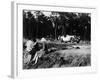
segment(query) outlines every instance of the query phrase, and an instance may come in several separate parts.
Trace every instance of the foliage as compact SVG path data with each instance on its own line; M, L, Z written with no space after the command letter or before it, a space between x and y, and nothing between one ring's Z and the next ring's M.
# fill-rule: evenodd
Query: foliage
M33 38L33 37L37 38L46 37L48 36L56 39L59 35L65 35L67 34L72 35L76 35L80 36L82 40L90 40L91 38L91 20L90 13L84 13L68 12L51 12L50 11L51 15L47 16L42 12L44 11L34 11L34 14L33 12L28 10L26 13L24 9L23 14L23 35L24 37L30 39L28 38Z

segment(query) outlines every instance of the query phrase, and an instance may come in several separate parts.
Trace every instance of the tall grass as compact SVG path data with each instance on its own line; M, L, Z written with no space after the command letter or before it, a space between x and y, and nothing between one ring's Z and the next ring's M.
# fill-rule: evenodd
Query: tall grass
M91 64L91 55L89 54L80 54L82 55L75 54L71 54L66 57L61 57L59 53L48 53L50 54L45 54L43 57L39 58L38 62L36 63L38 64L32 65L34 63L31 63L25 66L24 68L30 69L43 68L53 68L56 64L57 66L55 67L75 67L86 66L90 66Z
M66 56L62 56L61 53L56 52L58 51L52 51L54 52L49 52L45 54L40 58L39 58L37 63L34 65L33 66L34 62L29 63L27 64L23 64L23 69L30 69L45 68L52 68L57 67L55 68L59 67L57 68L62 67L76 67L87 66L91 66L91 54L80 54L74 53L76 54L72 53L67 53ZM48 49L53 47L56 48L58 49L56 50L60 50L61 48L61 50L65 48L68 49L66 47L70 46L69 45L63 44L59 43L61 44L53 43L46 43L46 45ZM26 60L28 59L27 57Z

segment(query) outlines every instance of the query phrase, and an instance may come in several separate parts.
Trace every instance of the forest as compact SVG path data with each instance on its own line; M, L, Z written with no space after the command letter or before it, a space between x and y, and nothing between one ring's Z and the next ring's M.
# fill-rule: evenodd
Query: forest
M45 37L45 38L49 37L50 38L57 39L59 35L73 35L80 36L81 40L88 41L92 40L91 39L91 14L89 13L85 13L69 12L62 12L46 11L35 11L27 10L23 10L23 37L26 38L30 39L33 38L40 38Z

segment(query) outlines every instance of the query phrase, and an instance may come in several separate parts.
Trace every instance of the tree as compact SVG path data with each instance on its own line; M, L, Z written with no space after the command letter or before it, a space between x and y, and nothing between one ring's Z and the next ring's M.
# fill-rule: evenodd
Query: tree
M58 23L58 19L60 15L58 15L60 14L56 12L52 12L50 19L52 23L53 29L54 27L54 31L55 35L54 33L55 39L57 39L57 33Z
M51 15L49 16L44 14L43 11L25 11L27 10L23 11L23 37L28 38L40 38L49 36L53 36L56 40L58 36L61 35L67 35L67 34L71 35L75 35L80 36L82 40L90 40L91 36L90 37L91 33L91 17L89 13L81 13L65 12L50 12Z

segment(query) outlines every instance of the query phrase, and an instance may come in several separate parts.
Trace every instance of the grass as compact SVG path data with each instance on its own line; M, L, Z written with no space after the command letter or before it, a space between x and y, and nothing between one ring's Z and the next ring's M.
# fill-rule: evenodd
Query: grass
M56 52L55 50L51 52L49 52L45 54L40 58L39 58L37 63L34 65L33 66L34 62L28 63L29 64L23 63L23 69L32 69L47 68L55 68L59 67L57 68L62 67L76 67L87 66L91 66L91 55L89 50L87 48L87 50L83 48L84 49L72 49L68 50L68 46L69 47L73 46L71 44L61 43L57 42L59 43L55 42L57 43L53 42L47 42L49 43L45 43L45 44L47 48L47 49L54 48L52 47L56 48ZM29 53L25 59L24 57L24 60L29 61L30 56ZM60 50L65 50L65 54L61 54L63 53L58 51ZM84 55L84 52L88 52L90 53L85 53ZM43 43L39 43L40 45ZM81 44L82 46L82 43ZM67 50L69 51L66 51Z
M44 68L52 68L56 66L56 68L59 67L75 67L86 66L90 66L91 64L90 65L91 61L91 58L90 60L91 55L90 54L80 55L72 55L72 54L67 56L66 58L62 57L57 53L49 53L51 54L47 54L43 56L43 57L38 60L37 64L33 65L31 64L33 63L31 63L27 65L26 64L26 68L24 65L24 69L29 69Z

